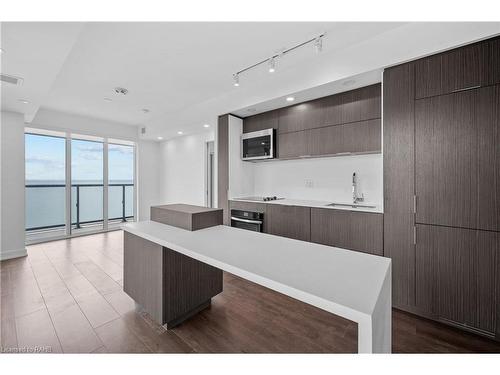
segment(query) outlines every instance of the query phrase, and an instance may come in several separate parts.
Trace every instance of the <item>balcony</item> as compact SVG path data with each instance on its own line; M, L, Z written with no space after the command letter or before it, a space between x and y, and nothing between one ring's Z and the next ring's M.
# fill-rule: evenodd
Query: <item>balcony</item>
M66 196L64 184L26 184L26 233L28 242L45 237L52 237L65 234L65 219L66 215L65 204ZM94 231L103 228L104 221L103 216L103 184L88 183L71 184L71 233ZM134 219L134 183L109 183L108 188L108 225L116 225Z

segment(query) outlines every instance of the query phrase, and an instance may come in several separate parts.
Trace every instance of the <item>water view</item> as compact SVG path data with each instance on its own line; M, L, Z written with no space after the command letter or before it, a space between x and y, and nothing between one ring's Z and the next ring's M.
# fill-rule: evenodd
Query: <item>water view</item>
M66 139L61 137L33 134L25 134L26 184L25 194L26 204L26 222L25 226L27 230L47 229L65 226L66 208L66 185L71 185L71 222L74 227L91 224L102 224L105 209L110 220L117 220L134 217L134 188L133 184L134 166L134 146L109 143L108 148L108 207L103 207L104 146L103 142L81 139L71 139L71 182L66 180Z

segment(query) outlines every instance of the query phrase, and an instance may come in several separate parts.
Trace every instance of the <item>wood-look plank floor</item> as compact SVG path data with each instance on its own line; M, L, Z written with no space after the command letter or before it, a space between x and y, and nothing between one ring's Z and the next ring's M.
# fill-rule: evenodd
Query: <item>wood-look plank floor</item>
M210 307L171 331L166 331L155 323L145 314L136 314L134 302L122 291L123 247L123 232L112 232L29 246L28 257L4 261L0 263L1 316L0 335L2 351L9 352L13 347L25 351L76 353L243 353L355 353L357 349L357 328L356 324L229 274L224 273L224 292L214 298ZM419 353L450 352L500 352L500 343L402 312L393 310L393 352Z

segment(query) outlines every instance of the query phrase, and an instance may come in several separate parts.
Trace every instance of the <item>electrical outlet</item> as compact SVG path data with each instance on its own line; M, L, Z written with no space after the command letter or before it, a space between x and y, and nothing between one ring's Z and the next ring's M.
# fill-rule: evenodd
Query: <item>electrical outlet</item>
M306 179L305 182L305 187L309 188L313 188L314 184L313 180L309 179Z

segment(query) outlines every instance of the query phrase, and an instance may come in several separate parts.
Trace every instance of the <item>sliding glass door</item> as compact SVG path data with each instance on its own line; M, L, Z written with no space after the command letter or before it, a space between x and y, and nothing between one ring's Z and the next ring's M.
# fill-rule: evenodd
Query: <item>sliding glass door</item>
M103 142L99 141L79 139L72 138L71 143L71 209L72 233L76 233L103 229L103 224L104 176L104 146Z
M135 220L135 145L131 142L64 133L60 133L31 129L27 130L25 137L26 188L26 242L31 243L52 238L59 238L73 235L100 231L119 226L122 222ZM45 134L36 134L27 131L37 131Z
M108 143L108 221L110 225L133 220L134 216L134 145Z
M42 237L59 236L65 234L66 214L66 141L64 136L54 136L26 133L25 138L25 225L27 237Z

